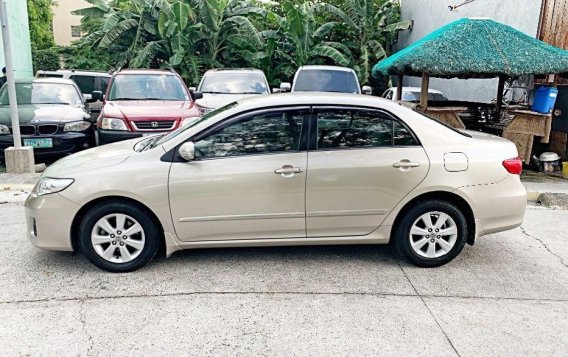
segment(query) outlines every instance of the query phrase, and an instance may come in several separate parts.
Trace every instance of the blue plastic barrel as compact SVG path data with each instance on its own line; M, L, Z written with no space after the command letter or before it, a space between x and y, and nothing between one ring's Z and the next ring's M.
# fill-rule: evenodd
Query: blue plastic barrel
M531 108L532 111L548 114L553 110L558 94L558 89L553 87L545 86L539 86L536 91L533 104Z

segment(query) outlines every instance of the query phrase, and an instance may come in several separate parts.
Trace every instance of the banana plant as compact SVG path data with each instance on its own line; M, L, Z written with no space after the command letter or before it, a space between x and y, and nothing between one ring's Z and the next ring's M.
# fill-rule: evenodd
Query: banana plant
M379 60L386 57L397 37L399 31L408 30L412 25L411 21L400 21L400 5L398 0L383 0L378 3L374 0L346 0L341 3L341 9L335 6L322 4L317 5L340 20L344 29L350 33L351 40L344 43L355 53L356 61L354 68L362 85L369 84L371 70L374 64Z

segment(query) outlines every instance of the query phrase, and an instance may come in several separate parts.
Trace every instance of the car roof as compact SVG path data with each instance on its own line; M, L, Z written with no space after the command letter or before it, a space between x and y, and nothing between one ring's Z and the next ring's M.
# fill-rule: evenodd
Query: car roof
M169 70L153 69L122 69L114 73L115 75L122 74L132 75L139 74L149 74L170 75L177 75L177 73Z
M214 68L216 69L211 69L205 72L208 73L222 72L227 73L237 73L248 72L263 73L263 71L259 69L251 68Z
M293 93L280 93L267 96L254 96L241 99L236 101L243 110L249 109L257 109L263 107L292 106L296 105L307 106L311 105L350 106L373 107L378 107L386 109L398 107L399 103L379 97L359 94L355 94L330 92L297 92Z
M73 74L90 76L94 76L111 77L111 74L107 72L91 70L86 70L66 69L60 69L56 71L37 71L42 73L57 74Z
M354 70L350 68L346 67L337 66L323 65L304 65L299 68L298 71L305 70L332 70L337 71L354 72Z

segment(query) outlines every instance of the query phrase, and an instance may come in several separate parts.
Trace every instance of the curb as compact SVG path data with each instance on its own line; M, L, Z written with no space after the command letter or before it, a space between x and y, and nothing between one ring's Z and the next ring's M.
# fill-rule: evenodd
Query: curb
M534 203L538 201L539 198L542 193L540 192L527 192L527 201L530 202Z

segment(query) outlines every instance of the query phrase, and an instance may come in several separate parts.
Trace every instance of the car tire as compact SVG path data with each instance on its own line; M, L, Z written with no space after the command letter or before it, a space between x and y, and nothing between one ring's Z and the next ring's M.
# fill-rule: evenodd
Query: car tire
M86 213L81 222L79 233L79 245L81 250L92 263L99 268L111 272L128 272L136 270L144 266L152 260L158 251L163 234L153 216L145 209L134 204L119 202L106 202L95 206Z
M468 230L466 218L462 212L454 205L446 201L431 200L420 203L410 209L399 222L395 228L394 235L396 251L414 265L421 267L439 267L453 260L463 249L467 240Z

